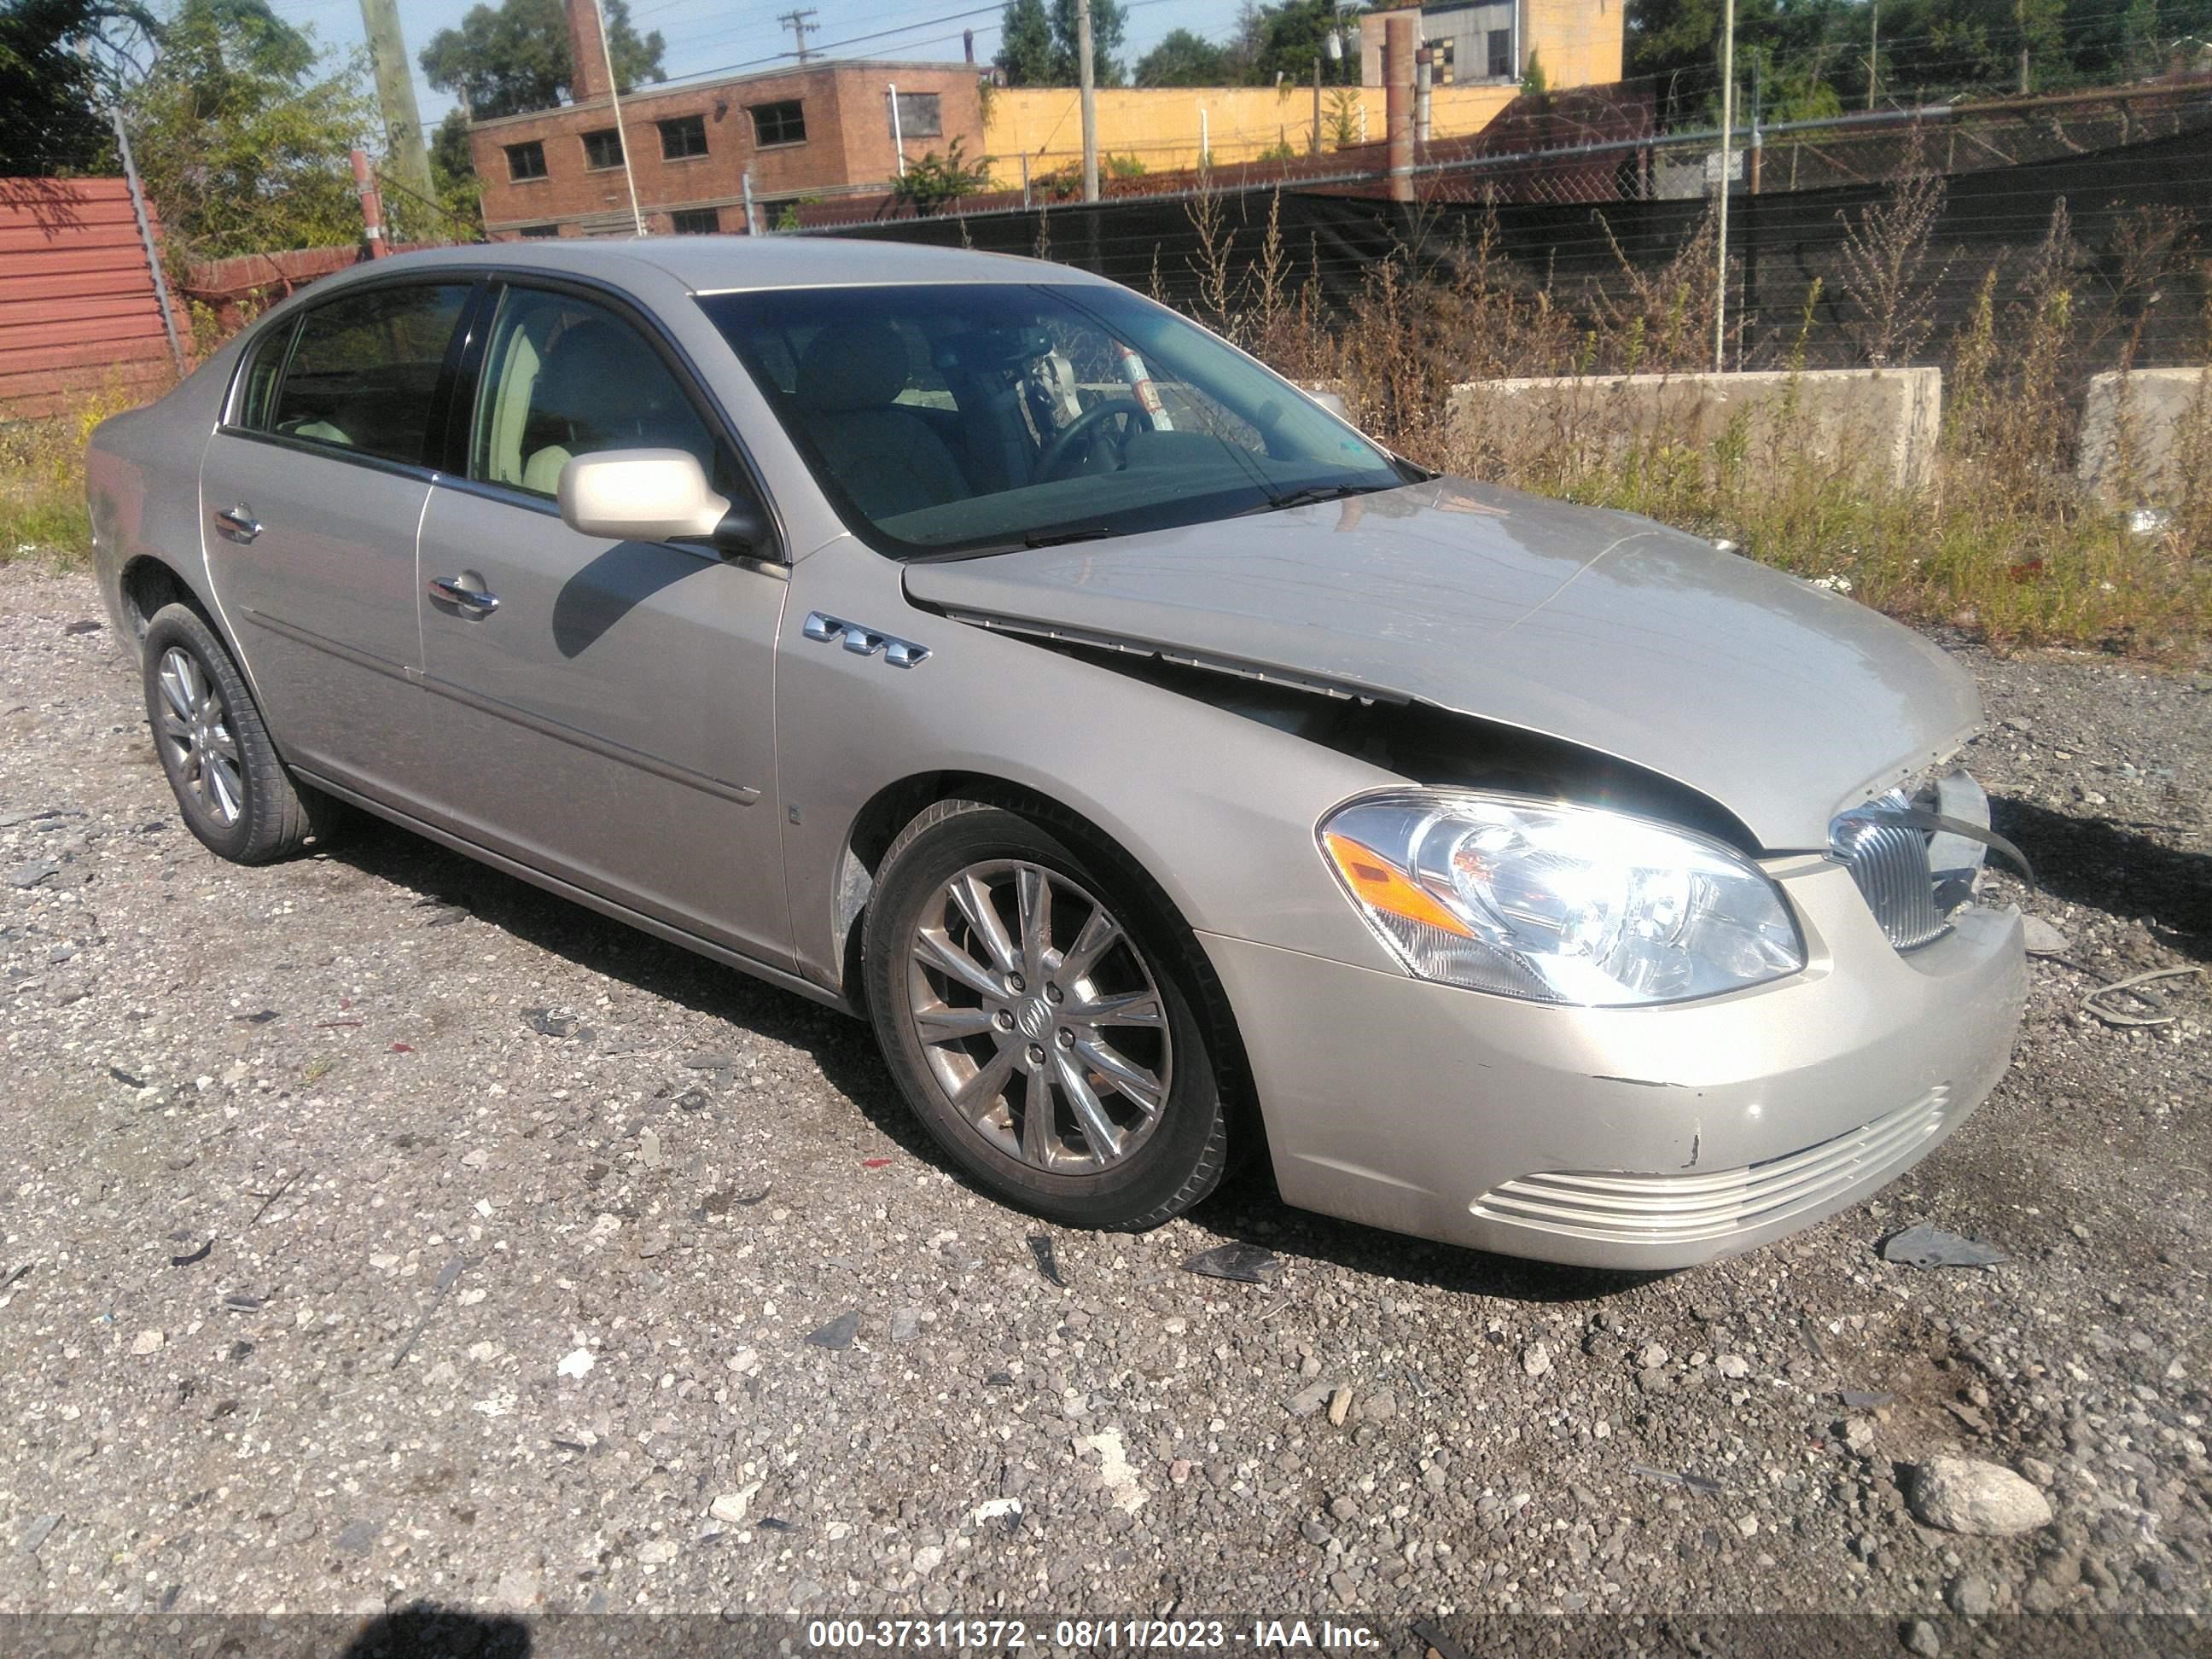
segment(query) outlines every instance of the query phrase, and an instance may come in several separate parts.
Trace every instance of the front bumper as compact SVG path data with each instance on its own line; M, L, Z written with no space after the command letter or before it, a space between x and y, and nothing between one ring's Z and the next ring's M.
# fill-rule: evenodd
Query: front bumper
M1892 948L1844 866L1822 858L1769 866L1796 907L1807 936L1808 966L1789 980L1723 997L1658 1008L1572 1009L1516 1001L1212 934L1201 937L1240 1024L1283 1196L1293 1204L1368 1224L1509 1255L1606 1268L1672 1269L1735 1254L1807 1225L1878 1188L1933 1149L1988 1095L2008 1062L2026 993L2020 914L1969 907L1941 940L1905 955Z

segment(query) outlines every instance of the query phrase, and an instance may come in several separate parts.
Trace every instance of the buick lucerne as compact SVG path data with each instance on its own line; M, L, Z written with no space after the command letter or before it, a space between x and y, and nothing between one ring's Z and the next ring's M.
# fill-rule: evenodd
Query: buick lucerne
M2019 913L1980 902L1988 801L1956 758L1982 715L1972 682L1933 645L1855 603L1651 521L1426 473L1215 336L1129 290L1069 268L969 252L793 237L457 248L370 263L277 306L158 402L98 428L88 467L101 587L141 665L152 737L189 829L216 854L247 864L283 857L362 809L630 924L872 1022L891 1074L951 1163L1004 1200L1068 1225L1146 1228L1200 1203L1241 1154L1265 1158L1289 1202L1378 1226L1528 1257L1633 1268L1684 1266L1754 1246L1852 1204L1928 1153L1987 1095L2009 1060L2026 977Z

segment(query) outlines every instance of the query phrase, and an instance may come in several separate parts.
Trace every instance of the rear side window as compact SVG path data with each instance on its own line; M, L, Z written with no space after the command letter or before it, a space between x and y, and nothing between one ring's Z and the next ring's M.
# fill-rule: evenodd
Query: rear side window
M414 465L423 464L431 400L453 333L471 292L470 284L451 284L379 288L334 301L306 314L264 421L254 420L254 386L248 383L246 425L341 451Z

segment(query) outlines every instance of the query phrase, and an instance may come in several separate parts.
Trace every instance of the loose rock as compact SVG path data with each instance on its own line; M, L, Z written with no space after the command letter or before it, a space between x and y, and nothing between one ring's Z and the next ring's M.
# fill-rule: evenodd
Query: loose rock
M1913 1514L1925 1524L1969 1535L2002 1536L2030 1531L2050 1523L2053 1514L2048 1500L2033 1486L2003 1467L1974 1460L1945 1457L1928 1460L1912 1470L1906 1496Z

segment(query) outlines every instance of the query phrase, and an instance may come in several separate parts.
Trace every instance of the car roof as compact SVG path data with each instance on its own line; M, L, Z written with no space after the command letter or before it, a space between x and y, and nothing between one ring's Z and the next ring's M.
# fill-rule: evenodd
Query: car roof
M1106 280L1066 265L1020 257L845 236L836 238L775 234L527 240L417 251L355 268L355 274L428 269L523 268L597 276L617 283L641 264L661 271L695 292L879 284L1020 282L1097 284Z

